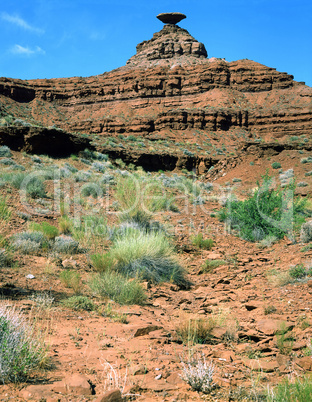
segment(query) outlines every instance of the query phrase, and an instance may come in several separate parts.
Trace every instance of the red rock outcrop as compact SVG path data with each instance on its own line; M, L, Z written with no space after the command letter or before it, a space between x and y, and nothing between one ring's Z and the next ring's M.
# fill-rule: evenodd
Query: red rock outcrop
M309 134L312 128L312 89L303 84L294 81L292 76L249 60L243 60L228 62L222 59L206 59L206 48L194 39L187 31L175 25L165 25L153 38L138 45L136 55L131 58L124 67L96 76L86 78L78 77L70 78L26 81L4 78L0 78L0 103L2 116L11 115L17 118L45 126L55 125L67 131L78 132L103 136L113 136L117 134L137 134L148 136L171 131L170 138L174 138L174 132L184 130L203 130L209 137L212 132L224 132L234 129L244 130L247 136L258 136L271 139L285 136Z

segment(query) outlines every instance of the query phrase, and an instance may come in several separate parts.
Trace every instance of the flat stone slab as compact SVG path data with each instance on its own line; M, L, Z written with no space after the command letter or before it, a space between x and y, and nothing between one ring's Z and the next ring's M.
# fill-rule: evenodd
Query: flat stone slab
M166 24L176 24L182 20L186 18L186 15L181 13L175 12L171 13L162 13L156 16L162 22Z

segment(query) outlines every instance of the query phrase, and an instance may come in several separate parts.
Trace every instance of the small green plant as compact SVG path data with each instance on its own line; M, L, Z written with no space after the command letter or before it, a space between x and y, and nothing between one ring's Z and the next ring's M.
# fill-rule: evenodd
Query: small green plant
M95 307L94 303L87 297L85 296L80 295L76 295L66 299L62 301L62 305L66 306L64 307L70 308L74 310L78 310L93 311Z
M59 219L58 224L59 230L61 234L63 234L67 235L72 233L73 229L73 224L70 218L66 215L62 215Z
M1 198L0 196L0 222L1 220L8 221L11 215L11 211L9 207L7 205L7 200L5 198Z
M214 260L206 260L204 264L202 265L201 270L204 273L212 272L215 268L219 267L219 266L227 264L227 263L225 260L221 260L218 259Z
M203 234L201 233L196 234L191 240L193 245L201 249L209 250L214 246L214 242L211 238L205 239L203 238Z
M73 289L75 293L79 293L81 289L81 278L79 273L78 272L69 270L64 270L66 271L61 272L59 277L64 286L68 288L72 288Z
M289 271L289 275L293 278L297 280L297 279L301 279L305 277L306 277L307 274L306 269L303 264L298 264L295 266L290 268Z
M96 274L90 279L89 284L90 289L97 295L101 297L111 299L118 303L122 305L127 305L136 304L140 305L144 303L146 299L146 295L140 283L135 279L130 280L122 275L113 271L108 271L100 274Z
M271 165L273 169L277 169L281 168L281 164L278 162L273 162L272 165Z
M97 253L90 256L91 262L94 269L98 272L103 272L111 270L113 266L115 261L109 253Z
M46 222L36 223L37 222L32 222L29 227L30 227L31 230L36 231L43 233L46 238L50 240L54 239L55 237L59 235L59 233L58 229L54 226Z
M107 303L104 307L104 308L99 309L99 313L105 317L107 317L111 319L112 321L127 324L128 322L127 314L118 312L118 311L113 310L111 303Z

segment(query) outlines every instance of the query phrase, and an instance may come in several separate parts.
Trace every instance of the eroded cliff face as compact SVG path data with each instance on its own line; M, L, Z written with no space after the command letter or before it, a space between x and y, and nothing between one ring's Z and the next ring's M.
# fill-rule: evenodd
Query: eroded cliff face
M139 135L143 137L167 136L172 140L181 136L181 132L195 133L195 137L202 136L212 137L216 133L225 133L222 141L227 143L229 139L225 134L237 130L243 130L245 137L260 137L267 140L311 133L312 125L312 89L303 84L294 81L292 76L249 60L243 60L228 62L222 59L206 59L207 53L205 47L182 28L170 24L154 35L151 40L140 43L137 47L137 54L131 58L124 67L96 76L85 78L79 77L56 79L24 81L4 78L0 79L0 102L2 116L10 115L28 122L45 126L56 126L70 132L78 132L94 135L98 138L120 135ZM195 130L201 130L196 135Z

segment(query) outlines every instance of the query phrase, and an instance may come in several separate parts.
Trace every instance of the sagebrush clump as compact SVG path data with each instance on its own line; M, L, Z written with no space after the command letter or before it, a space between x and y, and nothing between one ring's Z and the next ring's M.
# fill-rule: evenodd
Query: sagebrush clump
M26 380L34 369L40 368L46 359L46 354L47 350L42 341L36 333L33 327L27 323L22 314L16 310L2 305L0 308L0 381L4 383L9 381L14 382Z

